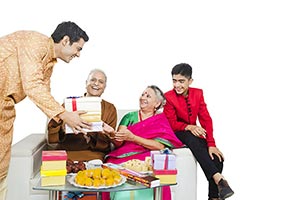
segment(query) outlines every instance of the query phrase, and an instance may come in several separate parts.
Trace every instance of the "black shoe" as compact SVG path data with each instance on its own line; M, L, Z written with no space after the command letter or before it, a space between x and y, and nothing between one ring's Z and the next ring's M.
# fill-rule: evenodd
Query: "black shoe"
M233 191L228 184L228 182L226 180L222 179L221 179L218 184L219 195L220 199L224 200L225 199L233 195L234 193Z

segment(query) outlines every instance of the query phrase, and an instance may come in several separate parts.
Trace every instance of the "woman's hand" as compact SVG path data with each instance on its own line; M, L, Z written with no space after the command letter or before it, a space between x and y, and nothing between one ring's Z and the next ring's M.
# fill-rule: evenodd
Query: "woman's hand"
M115 140L120 141L134 141L135 136L130 130L126 129L122 129L120 130L117 132L116 132L115 136Z
M150 150L160 150L165 148L165 146L161 143L152 139L147 139L136 135L129 130L128 130L126 126L119 126L118 130L116 133L115 137L115 141L119 142L130 141L142 146Z
M200 126L194 125L187 125L185 129L186 130L192 131L190 132L197 137L204 136L202 137L206 138L206 130Z

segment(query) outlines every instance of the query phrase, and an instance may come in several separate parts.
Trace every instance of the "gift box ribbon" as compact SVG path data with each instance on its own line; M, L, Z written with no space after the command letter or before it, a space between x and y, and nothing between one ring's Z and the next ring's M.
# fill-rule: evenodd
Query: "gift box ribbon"
M164 168L165 170L168 169L169 156L167 156L173 152L168 148L164 148L166 149L160 150L160 153L165 154L166 154L166 158L164 162Z
M77 111L77 109L76 98L72 98L72 109L73 111Z

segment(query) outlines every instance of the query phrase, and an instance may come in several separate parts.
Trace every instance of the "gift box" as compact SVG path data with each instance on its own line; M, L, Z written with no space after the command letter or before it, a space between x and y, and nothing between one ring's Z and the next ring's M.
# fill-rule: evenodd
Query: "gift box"
M50 150L46 151L42 151L42 163L40 172L41 178L41 186L50 186L61 185L65 185L65 177L67 173L66 166L67 154L65 150Z
M151 151L151 155L152 163L153 170L175 170L176 168L176 157L174 153L172 151L168 150L164 150L162 151Z
M84 131L89 132L102 131L103 129L103 123L101 120L101 98L99 97L69 97L64 100L64 105L66 110L70 112L77 111L86 111L87 113L80 115L81 118L86 121L92 123L92 129L84 129ZM67 124L65 132L68 133L73 133L73 131Z
M47 161L66 161L67 159L67 154L65 150L46 150L42 151L42 162Z
M56 161L43 161L42 163L41 170L58 170L66 168L66 160L58 160Z
M67 173L67 170L65 169L63 170L41 170L40 175L41 173L41 186L50 186L65 185L65 177Z
M67 154L65 150L49 150L47 151L42 151L42 163L41 170L45 171L46 170L61 170L66 169L66 166Z
M64 191L66 192L62 192L62 198L59 199L61 200L97 200L97 193L95 192L72 192Z
M154 170L153 173L155 176L156 177L160 179L160 183L163 184L176 184L177 182L177 171L176 169L174 170Z

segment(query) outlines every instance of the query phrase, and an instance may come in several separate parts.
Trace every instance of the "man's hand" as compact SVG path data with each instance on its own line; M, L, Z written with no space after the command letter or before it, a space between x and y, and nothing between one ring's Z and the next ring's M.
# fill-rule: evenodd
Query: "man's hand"
M103 123L103 134L107 135L110 139L114 139L116 131L110 126L104 122Z
M220 162L224 161L224 157L222 152L216 147L208 147L208 151L210 156L212 160L214 159L213 154L214 154L218 157Z
M197 137L204 136L202 137L206 138L206 130L200 126L194 125L187 125L185 129L186 130L192 131L190 132Z
M58 115L60 119L61 119L72 129L75 134L82 133L86 135L88 133L82 129L84 128L89 129L91 129L92 124L88 122L87 122L80 118L80 115L86 113L85 111L80 111L70 112L66 111Z

